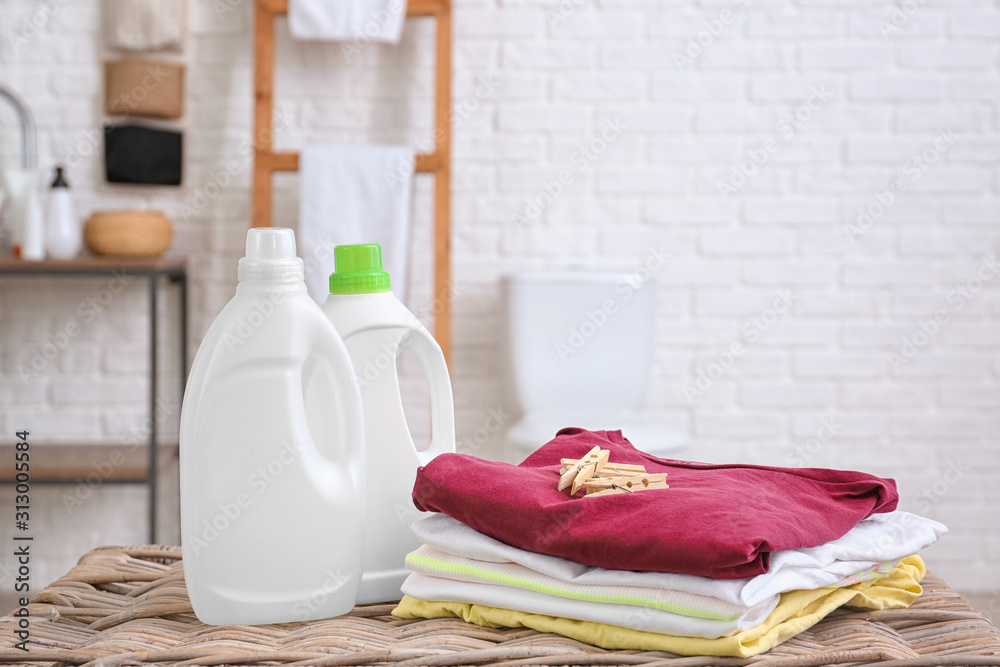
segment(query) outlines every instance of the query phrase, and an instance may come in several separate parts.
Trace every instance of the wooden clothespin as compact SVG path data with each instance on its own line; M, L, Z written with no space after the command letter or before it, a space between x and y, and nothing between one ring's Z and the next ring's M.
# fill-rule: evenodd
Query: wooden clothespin
M642 466L628 466L631 468L639 468L639 470L630 470L621 469L615 464L608 462L594 471L590 479L599 479L615 477L619 477L642 476L647 474L645 470ZM573 465L569 467L565 467L560 470L560 475L567 473ZM578 462L573 460L574 465ZM582 467L577 469L582 470Z
M567 487L571 488L571 495L575 495L582 487L587 491L586 497L631 493L648 490L669 488L666 482L667 473L647 473L643 465L613 463L609 461L610 451L595 447L580 459L561 459L560 479L556 488L561 491Z
M610 450L603 450L599 447L595 447L579 460L568 460L571 464L561 470L560 479L556 489L561 491L567 487L571 487L571 495L576 494L587 480L600 473L609 460Z
M602 468L607 464L610 454L610 450L600 450L596 460L582 468L574 478L571 489L571 495L575 495L586 482L596 474L602 471Z
M643 465L613 463L609 462L605 464L602 470L606 472L610 471L635 472L642 474L647 473ZM561 459L561 463L564 468L574 466L580 461L572 459L565 458Z
M610 478L591 480L584 485L588 491L585 497L587 498L657 489L665 489L669 488L666 482L666 473L660 473L641 476L634 476Z
M596 446L585 455L585 456L578 460L563 459L562 462L565 467L562 471L557 487L557 490L561 491L571 485L578 474L587 466L596 461L601 451L600 446ZM566 461L571 461L571 465L566 465Z
M666 484L667 473L654 473L645 475L614 477L607 477L588 480L583 486L589 491L598 491L607 489L616 486L624 486L634 490L639 490L640 486L644 488L659 488L658 484Z

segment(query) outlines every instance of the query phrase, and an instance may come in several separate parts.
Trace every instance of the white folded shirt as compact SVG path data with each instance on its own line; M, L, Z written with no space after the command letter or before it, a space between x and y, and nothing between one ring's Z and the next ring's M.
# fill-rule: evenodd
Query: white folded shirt
M476 590L487 595L490 599L513 603L522 592L554 597L570 602L613 607L616 611L628 606L630 613L652 612L650 618L669 630L655 630L672 634L692 634L696 636L716 637L759 624L778 605L779 595L750 608L730 604L719 599L676 590L635 586L579 584L561 581L518 564L481 561L445 553L425 545L407 556L406 567L413 572L425 576L416 579L417 583L424 581L423 592L434 591L433 600L451 600L443 597L440 588L445 580L486 585L482 587L460 587L470 598ZM461 601L489 604L480 598ZM560 611L568 610L564 605L552 602ZM498 587L505 587L506 591L492 591ZM609 610L603 609L605 618Z
M676 616L698 617L705 622L731 622L753 617L763 609L774 608L781 593L793 590L843 586L886 573L901 559L934 544L948 529L940 523L910 513L898 511L870 516L839 539L811 548L771 553L768 572L749 579L725 580L682 574L613 570L588 566L557 557L522 550L482 534L445 515L436 514L414 523L411 527L424 544L436 550L475 562L452 561L449 566L429 566L425 556L418 571L452 579L461 576L459 583L507 588L517 595L528 594L559 598L570 605L602 596L621 599L636 596L636 588L669 591L670 595L649 597L644 589L644 608ZM489 567L488 564L515 564L523 569L508 571ZM421 553L420 549L408 558L407 566L412 570ZM537 593L548 585L557 595ZM436 595L433 600L449 599Z
M488 584L463 582L413 573L402 584L402 592L412 597L425 600L471 603L556 617L596 622L669 635L709 638L722 637L761 624L778 603L760 607L753 613L736 620L712 620L687 616L660 610L628 605L578 601L528 590Z

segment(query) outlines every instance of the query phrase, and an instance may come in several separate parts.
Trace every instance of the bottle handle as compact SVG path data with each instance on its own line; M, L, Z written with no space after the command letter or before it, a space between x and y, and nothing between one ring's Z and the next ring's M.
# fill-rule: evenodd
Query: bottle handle
M317 331L310 339L308 356L320 355L327 360L330 381L340 407L345 418L337 420L338 440L335 450L331 451L329 443L316 442L311 432L307 430L308 440L313 450L322 457L328 460L337 460L356 443L365 443L363 406L353 364L347 351L342 342L332 343L327 336L327 332ZM305 416L305 404L301 401L300 406Z
M427 449L417 452L419 463L423 467L438 455L455 451L455 427L453 394L449 371L442 351L436 340L422 327L412 327L407 337L407 341L423 370L430 387L431 427L431 440Z

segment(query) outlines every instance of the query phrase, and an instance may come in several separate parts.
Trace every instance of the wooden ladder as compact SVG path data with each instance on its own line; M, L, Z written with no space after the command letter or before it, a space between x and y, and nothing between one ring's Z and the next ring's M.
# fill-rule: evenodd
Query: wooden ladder
M435 174L434 212L434 297L432 301L434 316L434 335L450 364L451 356L451 316L450 173L451 31L451 0L408 0L407 16L431 16L437 19L436 40L435 121L433 152L416 154L415 168L417 172ZM288 0L256 0L255 27L255 61L254 160L252 194L252 220L255 227L272 226L272 173L277 172L298 172L298 153L273 151L273 111L275 50L274 17L288 13Z

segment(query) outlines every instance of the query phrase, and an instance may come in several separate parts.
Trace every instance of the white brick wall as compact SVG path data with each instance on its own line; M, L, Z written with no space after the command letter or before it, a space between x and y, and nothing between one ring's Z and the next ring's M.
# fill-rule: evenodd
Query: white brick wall
M832 417L839 428L808 460L808 465L862 468L898 479L903 505L951 524L954 532L930 552L931 566L960 589L1000 590L998 503L1000 499L1000 276L969 284L985 258L1000 251L1000 70L1000 4L989 0L925 3L909 15L888 2L760 0L743 9L731 2L607 0L455 0L455 106L474 100L475 108L456 117L453 189L456 299L453 373L460 438L470 439L495 407L510 408L500 383L498 277L508 270L588 264L632 270L652 245L667 247L673 258L655 277L661 285L658 346L648 406L691 436L690 458L783 464ZM106 206L157 206L172 214L178 232L173 252L191 258L193 343L231 295L249 212L249 164L223 193L186 218L181 213L249 136L251 119L251 0L220 16L211 0L192 0L184 187L164 190L107 186L94 155L70 173L82 213ZM133 285L38 377L21 384L16 371L24 356L62 326L96 285L17 281L0 287L0 390L3 436L26 424L58 441L116 439L142 419L145 327L142 287ZM370 46L348 64L337 45L297 44L279 27L278 107L291 119L275 140L288 149L321 140L417 142L429 136L433 22L413 20L398 47ZM0 0L0 79L22 92L39 118L42 164L61 159L99 123L98 3L68 0L27 43L14 50L7 36L50 2ZM611 119L620 119L627 127L531 225L519 230L511 221ZM429 182L420 178L409 305L425 312L430 304ZM747 351L707 390L689 402L683 391L720 353L741 339ZM744 322L761 314L781 288L792 290L794 303L756 342L740 336ZM276 177L276 222L295 224L297 177ZM923 171L908 163L949 128L957 139ZM141 512L130 519L134 537L96 531L74 545L143 539ZM730 20L681 68L676 59L729 9ZM14 160L13 115L0 109L0 158ZM920 339L920 324L942 308L950 318L929 340ZM742 165L754 172L723 200L718 191ZM111 489L97 502L109 516L129 491ZM844 226L858 225L859 208L873 213L868 229L850 240ZM496 92L482 100L471 97L481 75L494 78ZM878 214L870 207L895 180L904 186ZM888 353L903 354L905 337L917 354L894 370ZM759 167L745 161L768 145L775 147ZM64 553L45 573L53 575L72 559ZM807 105L815 89L829 91L829 100ZM961 483L948 483L949 465L961 469ZM68 522L52 517L53 532Z

